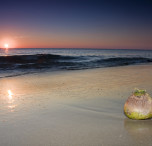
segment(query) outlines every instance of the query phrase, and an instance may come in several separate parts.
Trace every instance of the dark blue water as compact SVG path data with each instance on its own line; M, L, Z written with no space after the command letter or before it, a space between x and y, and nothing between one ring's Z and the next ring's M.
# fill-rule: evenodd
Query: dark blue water
M97 68L109 67L120 66L130 65L137 64L144 64L152 62L152 50L127 50L99 49L50 49L42 48L40 49L10 49L4 50L6 49L0 49L0 77L19 75L21 74L49 70L49 71L60 70L75 70Z

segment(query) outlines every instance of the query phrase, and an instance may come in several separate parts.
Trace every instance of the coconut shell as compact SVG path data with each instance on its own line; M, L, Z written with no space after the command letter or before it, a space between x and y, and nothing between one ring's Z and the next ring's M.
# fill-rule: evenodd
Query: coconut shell
M126 102L124 106L124 112L127 117L131 119L141 120L142 119L148 119L152 118L152 99L146 92L144 95L140 96L135 96L134 94L129 97Z

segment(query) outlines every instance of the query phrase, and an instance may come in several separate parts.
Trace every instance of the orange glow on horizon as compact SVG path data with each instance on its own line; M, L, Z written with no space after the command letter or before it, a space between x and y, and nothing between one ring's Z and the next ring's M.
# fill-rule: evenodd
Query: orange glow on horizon
M114 34L108 34L107 37L105 37L101 35L98 36L93 38L92 36L96 36L96 34L92 34L84 35L79 37L77 36L73 36L69 34L65 35L61 34L52 34L40 36L36 36L32 34L33 35L25 36L27 37L21 36L17 36L16 34L15 38L12 34L12 36L2 37L0 39L0 48L2 48L6 50L8 50L12 48L86 48L113 49L152 49L151 42L147 42L145 47L145 40L140 41L139 42L140 38L136 37L134 41L131 41L131 38L125 37L127 38L125 38L118 36L116 37L112 35Z
M8 49L9 48L15 48L16 47L15 42L13 39L9 38L5 38L5 39L0 40L0 48Z

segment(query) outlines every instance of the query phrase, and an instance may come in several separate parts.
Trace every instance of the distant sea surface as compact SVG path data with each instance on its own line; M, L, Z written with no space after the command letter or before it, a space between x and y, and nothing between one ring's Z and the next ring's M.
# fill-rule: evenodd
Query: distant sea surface
M80 70L84 69L101 68L107 67L122 66L138 64L144 64L152 62L152 50L143 50L111 49L59 49L55 48L53 49L40 48L36 49L30 48L21 49L17 48L19 49L0 49L0 78L20 75L23 74L42 71L71 70Z

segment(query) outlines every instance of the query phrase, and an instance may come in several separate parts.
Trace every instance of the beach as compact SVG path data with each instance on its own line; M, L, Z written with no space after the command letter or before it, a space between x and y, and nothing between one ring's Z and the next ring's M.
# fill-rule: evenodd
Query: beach
M152 0L79 0L2 0L0 3L0 16L1 20L0 25L0 146L152 146L152 43ZM145 120L132 120L134 119L147 119Z
M152 124L152 120L143 120L139 121L128 119L123 112L123 107L126 100L133 92L134 88L145 89L152 97L152 64L135 65L116 67L112 67L93 69L86 69L86 70L41 72L34 73L17 76L0 78L0 146L100 146L129 146L131 145L140 146L144 145L151 146Z

